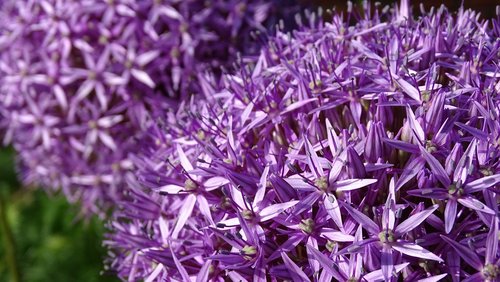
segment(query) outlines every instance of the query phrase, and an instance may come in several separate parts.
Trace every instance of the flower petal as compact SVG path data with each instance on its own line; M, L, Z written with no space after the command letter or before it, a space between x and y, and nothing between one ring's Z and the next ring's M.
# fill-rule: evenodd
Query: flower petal
M474 198L470 197L466 197L464 198L460 198L459 197L458 202L464 206L477 211L482 212L483 212L494 215L497 214L493 210L478 200Z
M488 188L500 183L500 174L497 174L485 177L484 177L471 182L467 184L465 184L465 189L467 193L472 193L480 191Z
M415 116L413 112L409 106L407 106L406 109L407 116L410 127L414 133L416 137L416 138L421 142L419 143L423 145L425 141L425 135L424 131L421 126L419 122L417 121Z
M161 193L168 194L177 194L186 189L182 186L172 184L168 184L155 189Z
M154 269L152 273L147 276L144 281L145 282L151 282L155 281L155 280L164 268L163 264L161 263L159 263Z
M392 249L388 246L384 244L382 247L381 256L381 268L383 276L385 281L390 281L392 277L393 267L394 269L393 260Z
M186 198L182 206L175 226L173 230L171 235L173 239L177 239L178 237L179 233L184 226L188 219L191 215L196 202L196 196L193 194L189 194Z
M332 185L336 190L337 191L350 191L358 189L372 184L377 182L379 180L375 179L349 179L345 180L341 180L336 182Z
M439 281L448 275L449 274L446 273L442 274L429 277L422 279L420 279L416 282L437 282Z
M445 231L448 235L449 234L453 228L456 219L457 213L457 209L458 205L456 200L454 199L449 199L446 204L444 215L445 216L444 221L445 219Z
M134 78L151 88L154 88L156 85L149 75L144 71L136 69L131 69L130 72Z
M300 201L289 201L291 202L276 204L264 208L259 212L260 218L260 222L263 222L271 219L277 216L281 213L287 209L296 205Z
M420 147L420 150L423 157L426 160L434 175L446 188L450 186L451 182L446 172L442 166L437 159L428 152L422 147Z
M438 207L438 205L433 205L433 206L423 211L417 213L411 216L407 219L398 225L395 230L396 233L401 235L411 231L412 230L417 227L429 217Z
M299 282L310 281L310 280L306 274L302 271L302 269L297 266L285 253L281 253L281 256L283 260L285 265L290 272L291 275L294 282Z
M491 225L486 241L486 253L485 258L486 264L494 264L497 257L499 239L498 238L498 229L499 231L498 224L498 216L494 216Z
M397 242L392 245L392 249L393 248L398 251L409 256L442 262L444 261L439 257L433 253L413 243L405 243Z
M331 219L332 219L339 229L339 230L344 231L344 230L341 213L339 204L336 198L333 194L326 194L323 198L323 203L326 210Z
M383 138L383 141L392 147L406 152L413 153L418 153L419 151L419 147L416 145L406 142L398 140L387 138Z
M356 209L355 209L348 204L345 204L341 202L341 204L348 212L353 218L356 221L361 225L368 231L373 234L377 234L381 231L380 230L379 226L367 216L362 213Z
M470 265L476 269L477 271L481 271L482 267L482 263L480 259L475 252L473 252L470 248L463 245L445 236L441 235L440 236L441 238L446 241L449 245L455 249L459 256L463 259Z
M361 280L362 281L375 282L379 282L386 281L384 278L383 274L381 269L365 274ZM394 272L397 273L398 273L409 265L409 263L402 263L404 264L399 264L394 266Z
M336 264L335 263L325 255L315 248L311 246L308 244L306 247L308 251L314 259L318 261L323 269L325 270L332 276L339 281L346 279L332 266Z

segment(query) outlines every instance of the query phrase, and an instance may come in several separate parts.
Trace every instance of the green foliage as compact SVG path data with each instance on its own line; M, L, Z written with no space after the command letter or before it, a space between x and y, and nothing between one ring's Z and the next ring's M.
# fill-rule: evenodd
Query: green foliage
M14 173L11 151L4 150L0 152L0 196L5 204L0 206L5 213L5 220L8 228L13 236L8 241L5 229L0 229L0 282L16 281L13 275L13 270L8 261L14 259L22 281L32 282L41 281L115 281L112 275L101 275L103 268L102 262L105 255L105 251L101 244L104 228L102 222L95 218L87 220L76 220L78 208L70 206L62 196L48 196L42 189L32 190L20 188ZM9 251L9 246L15 252L15 258Z

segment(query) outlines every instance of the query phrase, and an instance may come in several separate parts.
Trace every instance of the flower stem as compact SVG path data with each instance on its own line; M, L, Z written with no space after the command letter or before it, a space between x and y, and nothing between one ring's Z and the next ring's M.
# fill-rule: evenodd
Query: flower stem
M16 256L15 246L15 242L6 214L6 205L3 197L3 193L0 193L0 232L2 236L5 248L5 257L11 276L11 282L21 282L20 273L18 266Z

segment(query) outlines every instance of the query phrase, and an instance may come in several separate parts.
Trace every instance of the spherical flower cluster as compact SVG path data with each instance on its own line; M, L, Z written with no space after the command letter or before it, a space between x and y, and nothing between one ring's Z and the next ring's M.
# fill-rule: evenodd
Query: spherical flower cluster
M125 203L110 224L111 232L106 243L111 249L110 267L124 279L199 281L407 281L438 281L444 278L453 281L498 281L500 273L498 192L500 187L500 69L498 65L500 47L498 21L484 21L474 11L460 9L455 15L443 7L422 12L423 16L414 17L405 0L400 6L389 9L366 6L361 13L353 11L344 16L332 13L332 22L310 21L292 34L280 33L270 41L255 64L242 67L239 74L225 77L223 87L213 86L206 105L191 101L177 113L168 113L164 121L151 128L136 163L139 169L136 179L129 180L137 195ZM140 191L143 187L152 188L151 196Z
M137 150L136 140L148 126L150 118L158 109L176 108L179 101L199 92L202 87L197 77L204 71L220 73L222 67L230 68L237 53L252 54L260 43L251 36L252 32L263 31L277 13L275 2L256 0L237 1L161 0L24 0L3 2L0 23L0 127L4 144L12 144L19 153L20 166L25 182L56 189L61 187L71 202L81 200L84 211L99 212L122 198L123 175L134 167L127 155ZM284 7L296 7L287 3Z

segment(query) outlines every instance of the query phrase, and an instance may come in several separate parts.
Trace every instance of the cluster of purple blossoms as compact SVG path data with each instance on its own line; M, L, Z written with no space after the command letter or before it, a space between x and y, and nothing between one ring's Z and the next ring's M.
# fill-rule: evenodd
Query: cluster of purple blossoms
M124 280L165 281L369 281L498 281L500 277L499 227L500 149L500 13L491 21L482 20L476 12L461 9L454 15L444 7L421 12L422 16L416 18L405 0L394 8L365 5L362 11L352 9L346 14L328 13L332 20L325 22L311 14L293 33L278 33L261 52L254 64L242 66L238 74L225 76L221 85L208 82L204 88L206 103L191 100L181 105L178 112L167 112L161 121L151 127L134 162L138 166L137 178L129 178L131 200L122 202L109 226L111 230L105 243L110 249L109 266Z
M201 90L199 74L207 71L221 74L221 68L230 68L238 52L245 54L255 53L260 43L251 36L252 32L265 32L265 25L279 14L276 2L256 0L237 1L161 0L24 0L20 1L3 1L0 18L0 125L4 145L13 145L19 154L19 165L25 182L63 191L71 202L80 201L85 212L100 213L122 198L124 174L135 167L129 158L129 153L137 151L137 140L148 126L155 111L177 107L179 101ZM284 7L296 7L288 3Z

